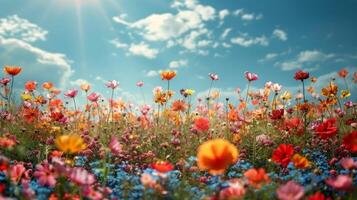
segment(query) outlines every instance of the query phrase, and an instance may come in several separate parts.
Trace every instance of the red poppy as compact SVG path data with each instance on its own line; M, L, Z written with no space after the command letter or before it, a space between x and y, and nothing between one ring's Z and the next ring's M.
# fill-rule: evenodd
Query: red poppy
M309 196L308 199L309 200L328 200L332 199L329 197L325 197L324 194L318 191L319 192L317 192L314 194Z
M36 90L37 83L34 81L27 81L25 84L25 89L30 92L34 92L32 91Z
M352 131L352 132L345 136L344 136L343 140L343 144L347 150L348 150L352 153L357 153L357 131Z
M295 118L287 119L284 121L284 130L288 131L289 132L294 131L292 130L296 130L296 131L299 136L303 131L302 120L301 120L297 117L293 117Z
M273 162L274 162L283 166L283 167L287 167L290 161L291 161L291 157L292 157L294 153L294 149L293 145L289 144L280 144L278 148L274 150L272 158Z
M321 123L315 127L315 132L319 135L321 139L327 139L335 135L336 134L338 129L335 124L336 122L336 118L330 118Z
M209 129L210 125L210 123L208 119L203 117L199 117L195 119L195 121L194 128L199 131L207 131Z
M296 80L300 80L302 81L309 78L309 73L307 72L305 72L301 70L300 70L296 72L294 78Z
M276 110L272 110L272 112L270 116L270 117L272 120L276 120L281 119L284 115L284 109L274 109Z
M345 78L348 74L348 71L345 69L341 69L338 73L338 74L341 78Z
M170 163L167 161L159 161L155 163L150 164L152 165L150 166L157 171L161 173L166 173L173 170L174 168L174 166Z

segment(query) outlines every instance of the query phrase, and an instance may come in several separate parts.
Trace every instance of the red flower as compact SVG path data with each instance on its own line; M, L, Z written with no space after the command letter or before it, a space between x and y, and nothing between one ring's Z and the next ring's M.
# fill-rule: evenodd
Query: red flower
M275 109L277 110L272 110L272 112L270 116L271 119L273 120L277 120L282 118L284 114L284 109Z
M336 134L338 129L337 128L335 125L336 121L336 118L330 118L321 123L315 127L315 132L319 135L321 139L327 139L335 135Z
M27 81L25 84L25 89L29 92L34 92L32 91L36 90L37 84L37 82L33 81Z
M300 135L303 133L303 129L302 122L298 117L293 117L295 118L286 119L284 122L284 129L289 132L290 132L294 130L296 130L296 132L299 136Z
M348 74L348 71L345 69L341 69L338 73L338 74L341 78L345 78Z
M292 157L294 153L294 149L293 145L289 144L280 144L278 148L274 150L272 158L273 162L274 162L283 166L283 167L287 167L290 161L291 161L291 157Z
M194 128L199 131L207 131L209 129L210 125L210 123L208 119L203 117L199 117L195 119L195 121Z
M309 78L309 73L307 72L305 72L301 70L300 70L296 72L294 78L296 80L300 80L302 81Z
M173 170L174 168L174 166L170 163L167 161L158 161L160 162L152 163L151 166L152 168L161 173L166 173Z
M352 132L345 136L344 136L343 140L343 144L347 150L348 150L352 153L357 153L357 131L352 131Z
M323 193L319 192L317 192L314 194L309 196L308 199L309 200L329 200L332 198L326 197L325 197Z

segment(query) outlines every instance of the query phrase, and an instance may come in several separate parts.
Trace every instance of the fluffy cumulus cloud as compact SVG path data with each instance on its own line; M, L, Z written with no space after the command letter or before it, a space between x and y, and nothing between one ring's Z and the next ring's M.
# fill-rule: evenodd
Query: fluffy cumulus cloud
M159 52L158 49L153 48L149 47L149 45L143 42L140 43L136 44L134 44L134 43L130 45L129 50L130 53L134 55L143 56L149 59L157 58L156 57Z
M159 72L154 70L150 70L148 71L144 71L146 77L154 77L159 75Z
M231 43L239 45L245 47L249 47L253 45L268 46L269 44L269 42L266 36L255 37L251 37L247 34L242 34L239 36L235 37L231 39Z
M280 29L275 29L273 32L273 36L277 38L282 41L286 41L288 38L288 36L286 32Z
M246 21L248 21L259 20L263 18L263 15L261 14L249 13L247 12L243 9L238 9L233 12L233 15L241 18L241 20Z
M278 62L274 64L280 66L282 70L287 71L299 69L305 67L308 65L310 66L313 65L319 66L317 65L325 61L334 57L336 56L332 53L328 54L317 50L307 50L299 52L299 53L295 58L284 62ZM314 68L309 68L312 69L316 69L316 67Z
M58 87L65 88L73 72L70 61L65 54L59 53L55 53L44 50L35 46L33 43L39 40L46 40L47 31L27 20L15 15L0 19L0 59L3 65L17 65L23 67L23 72L19 75L17 83L19 88L26 80L34 80L39 82L50 81L54 82Z
M169 67L173 69L183 67L183 66L187 66L188 62L189 61L182 59L184 60L176 60L172 61L169 63Z

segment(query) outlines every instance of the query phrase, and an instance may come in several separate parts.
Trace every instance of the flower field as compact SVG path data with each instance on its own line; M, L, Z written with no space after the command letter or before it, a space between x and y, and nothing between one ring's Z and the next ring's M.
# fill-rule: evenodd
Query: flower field
M294 200L357 199L357 105L351 90L357 82L357 73L342 68L335 76L345 84L338 85L336 80L332 79L321 89L313 86L320 81L309 73L301 70L290 75L300 89L296 92L287 91L281 84L269 82L262 86L257 85L258 75L249 71L241 75L246 81L247 86L245 90L236 89L236 99L226 98L212 88L221 77L211 72L206 78L211 81L205 98L194 98L195 90L186 88L176 92L171 89L174 80L182 78L174 71L162 71L160 75L165 87L154 87L150 103L134 105L118 99L119 82L112 80L103 85L110 92L108 97L93 91L90 84L84 84L77 88L62 91L50 82L39 83L34 80L28 80L21 91L15 89L16 77L27 69L15 66L5 66L0 81L1 90L0 115L0 199L188 199L269 199ZM138 88L144 88L144 82L136 82Z

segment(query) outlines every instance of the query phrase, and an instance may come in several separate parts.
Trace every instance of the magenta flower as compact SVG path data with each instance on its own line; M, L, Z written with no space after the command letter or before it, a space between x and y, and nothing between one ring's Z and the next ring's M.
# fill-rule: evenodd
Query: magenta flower
M304 187L300 185L293 181L290 181L285 184L279 187L276 191L276 192L278 199L283 200L298 200L302 198L304 194Z
M338 175L338 176L334 178L330 178L326 180L325 179L326 184L327 184L335 189L340 190L347 191L351 189L353 182L352 178L347 175Z
M245 78L249 81L253 81L258 80L258 75L257 74L246 71L245 74Z
M79 185L90 185L96 182L96 180L94 175L90 173L86 170L83 168L78 167L71 169L68 176L70 180Z
M5 86L9 83L11 82L11 78L8 77L0 79L0 84L4 86Z
M108 88L114 89L113 90L119 86L119 82L115 80L111 80L113 81L109 81L105 84L107 87Z
M144 86L144 82L140 81L136 83L136 86L140 87Z
M69 90L65 93L64 94L66 97L71 98L75 98L78 92L78 90L74 89L70 89L72 90Z
M118 138L113 136L111 139L110 143L109 144L109 148L111 151L113 155L120 155L121 151L122 153L122 148L120 142L119 144Z
M209 78L210 76L211 80L215 81L219 79L218 75L214 73L209 73Z
M38 183L42 186L47 186L54 187L56 184L57 173L55 171L54 167L51 165L46 161L45 161L41 164L37 164L36 166L36 170L34 173L34 177L36 177L38 181Z
M94 93L89 94L87 97L88 100L92 102L97 102L100 96L99 94L92 92Z

